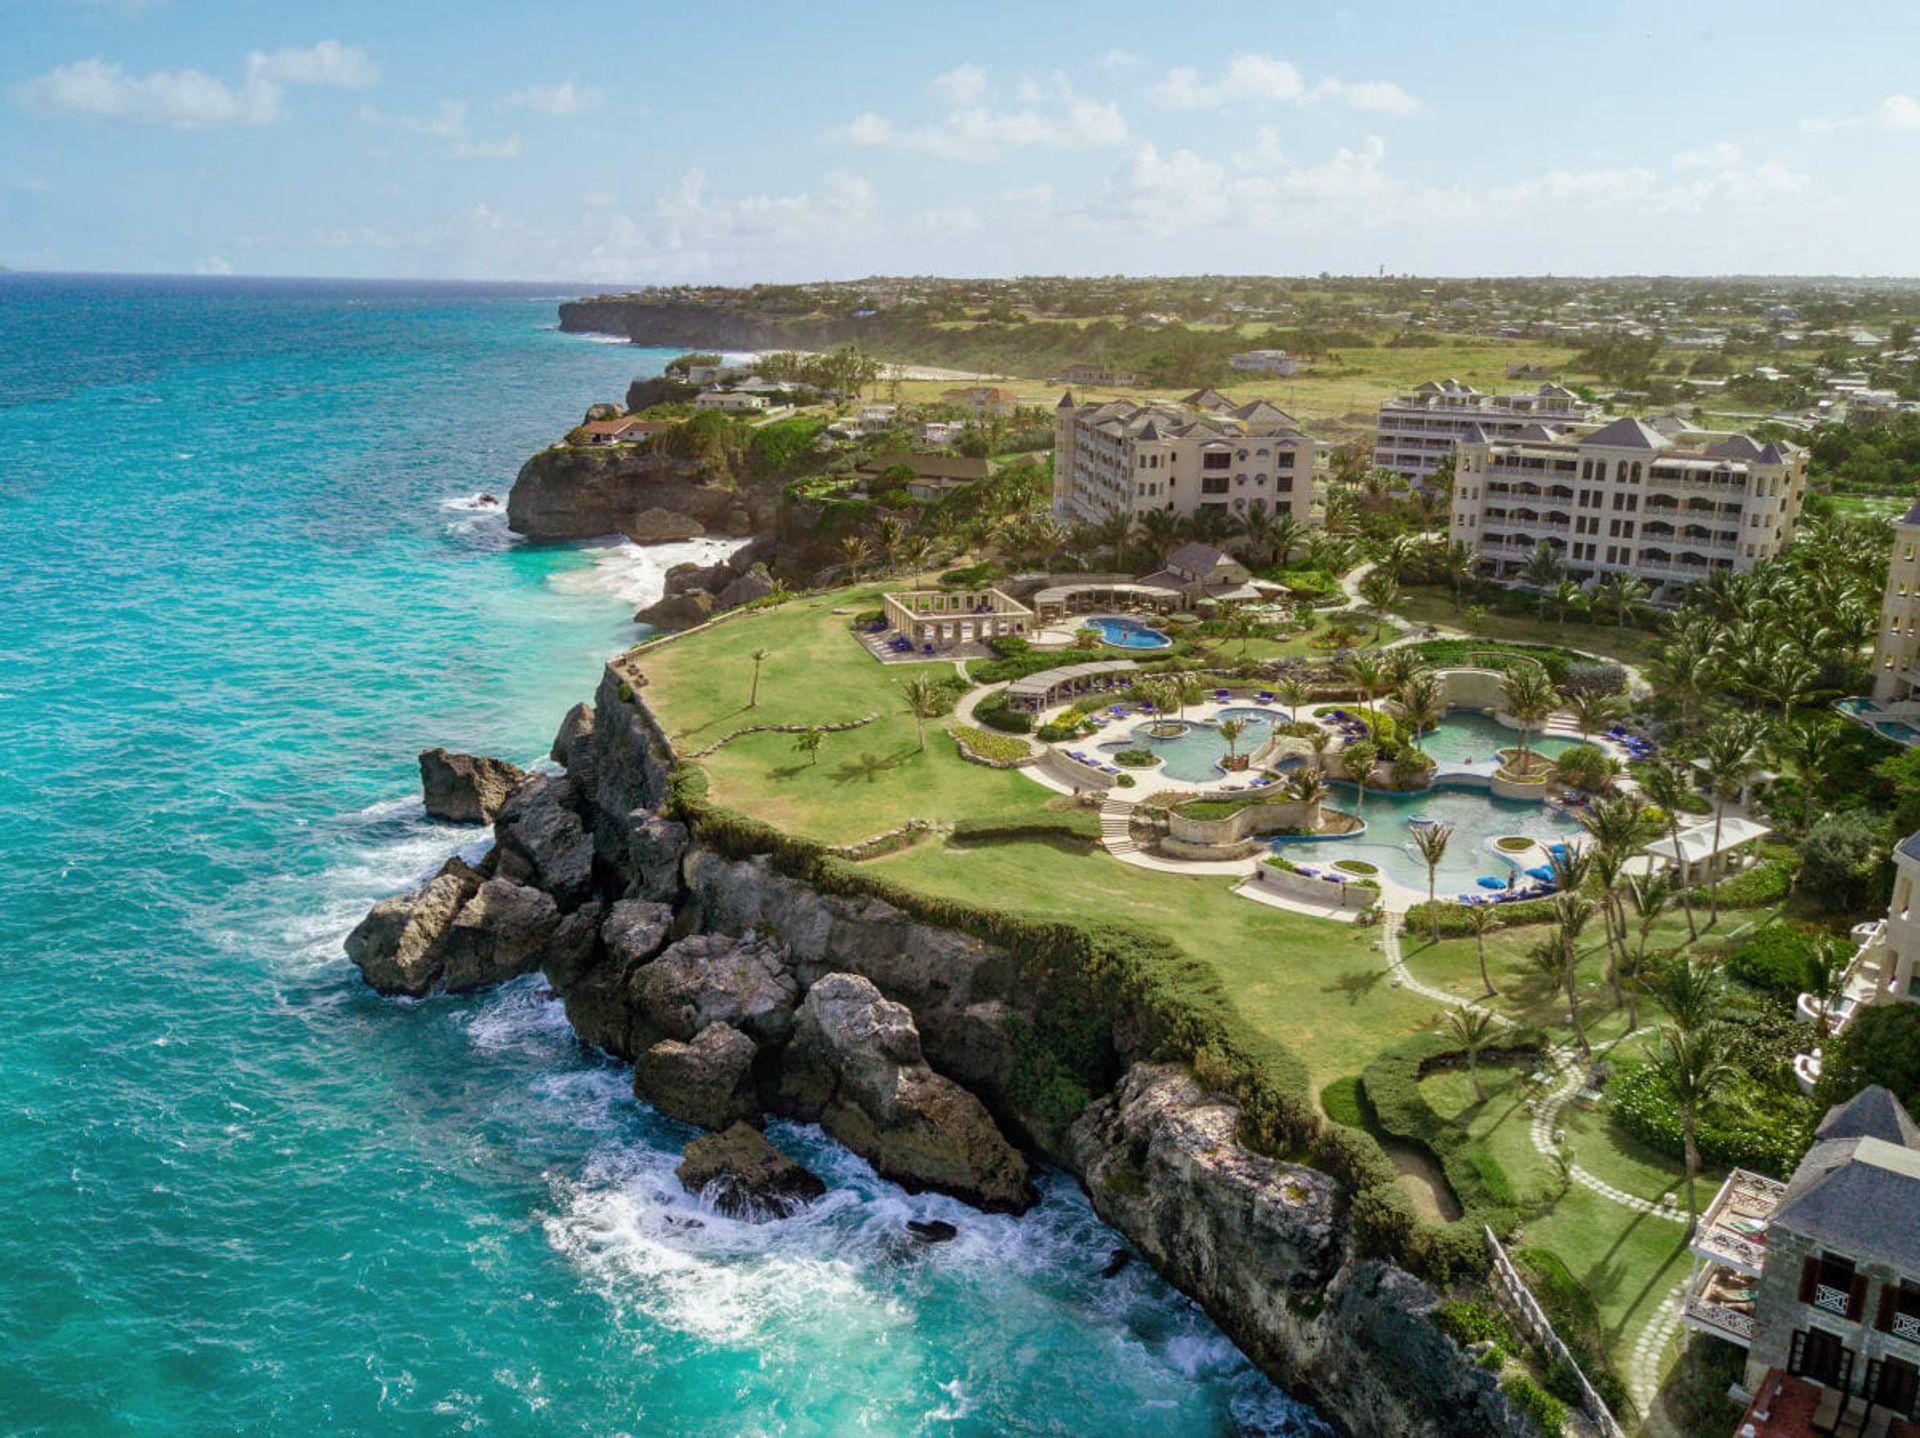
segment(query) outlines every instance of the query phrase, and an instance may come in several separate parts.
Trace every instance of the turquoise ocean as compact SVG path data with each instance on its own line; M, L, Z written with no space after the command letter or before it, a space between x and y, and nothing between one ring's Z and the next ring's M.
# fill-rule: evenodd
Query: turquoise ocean
M339 943L366 907L484 836L423 818L413 755L436 743L533 762L672 564L700 546L531 548L512 539L498 508L523 457L667 356L556 332L556 292L506 287L0 275L0 1221L0 1433L1321 1434L1322 1424L1263 1381L1201 1312L1138 1264L1100 1277L1118 1241L1061 1175L1025 1218L985 1217L936 1196L907 1196L813 1129L776 1124L772 1137L831 1181L830 1197L790 1223L754 1227L721 1219L678 1190L671 1171L691 1132L633 1100L625 1068L579 1046L535 979L471 998L391 1002L361 986ZM959 1240L927 1249L903 1240L911 1216L955 1221Z

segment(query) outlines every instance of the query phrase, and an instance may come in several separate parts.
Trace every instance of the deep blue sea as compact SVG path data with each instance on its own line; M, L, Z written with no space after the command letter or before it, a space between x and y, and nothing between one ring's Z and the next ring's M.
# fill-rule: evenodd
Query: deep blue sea
M413 756L432 743L534 761L685 546L536 549L517 543L479 493L504 497L520 460L665 355L557 333L554 292L508 287L0 275L0 1433L1301 1434L1323 1430L1256 1375L1204 1316L1137 1263L1110 1281L1098 1276L1116 1242L1064 1178L1018 1221L899 1191L814 1130L776 1125L772 1137L830 1179L832 1194L802 1218L759 1228L721 1219L678 1190L671 1169L691 1134L633 1100L625 1069L578 1045L535 979L475 998L390 1002L362 987L339 945L364 908L482 836L423 819ZM962 1236L935 1249L902 1242L910 1216L950 1218Z

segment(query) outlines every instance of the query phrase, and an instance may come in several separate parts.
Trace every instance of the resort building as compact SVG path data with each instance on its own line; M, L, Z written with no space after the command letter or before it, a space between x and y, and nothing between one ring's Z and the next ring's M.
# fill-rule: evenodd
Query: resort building
M987 477L991 471L991 462L985 458L933 453L887 453L873 456L852 472L871 489L892 473L909 471L904 486L909 495L922 499L938 499L955 490Z
M1076 384L1098 388L1129 387L1137 384L1137 376L1134 372L1114 369L1104 365L1084 363L1077 363L1065 367L1055 378L1065 384Z
M1484 571L1502 579L1521 580L1532 556L1543 543L1562 564L1567 577L1584 583L1612 573L1634 573L1649 585L1657 601L1675 601L1689 585L1717 570L1745 571L1781 552L1792 539L1805 484L1806 454L1796 446L1729 435L1699 449L1687 448L1640 419L1625 417L1579 437L1563 438L1543 427L1501 440L1472 424L1458 442L1449 536L1477 553Z
M1753 1396L1742 1431L1809 1438L1838 1432L1920 1438L1920 1427L1910 1422L1920 1395L1920 1130L1892 1093L1876 1085L1829 1110L1816 1131L1814 1143L1786 1184L1736 1168L1710 1204L1689 1244L1694 1264L1682 1315L1688 1326L1747 1349L1744 1388Z
M1591 422L1598 409L1559 385L1543 382L1535 392L1492 395L1453 379L1425 382L1409 393L1381 403L1377 418L1373 463L1418 484L1424 483L1471 428L1495 440L1524 436L1553 437L1548 432Z
M947 389L941 395L943 404L964 410L972 417L1007 417L1014 413L1018 403L1017 395L1012 390L988 386Z
M695 398L695 408L702 410L716 410L726 412L741 412L765 410L770 402L765 395L731 390L707 390Z
M1034 611L996 588L968 591L929 590L888 593L883 598L883 615L890 634L907 641L915 652L926 654L949 652L959 648L983 645L988 638L1004 636L1027 636L1034 621Z
M581 427L586 444L593 446L609 446L615 444L644 442L652 433L670 427L664 423L643 421L635 418L589 421Z
M1191 542L1175 550L1168 556L1163 568L1142 578L1143 585L1171 590L1178 593L1187 608L1192 609L1210 602L1237 602L1263 599L1266 595L1252 586L1250 571L1240 562L1216 547Z
M1229 361L1230 368L1236 372L1244 373L1267 374L1283 377L1291 376L1302 368L1302 362L1283 349L1259 349L1234 354Z
M1873 663L1872 699L1881 706L1912 700L1920 686L1920 499L1916 501L1895 524L1895 539Z
M1078 404L1067 391L1056 406L1054 493L1056 512L1065 519L1094 523L1113 515L1140 516L1157 510L1182 518L1210 508L1243 518L1256 501L1271 515L1290 514L1303 525L1308 521L1313 489L1316 443L1291 417L1264 399L1236 405L1213 390L1202 390L1175 403L1114 401Z

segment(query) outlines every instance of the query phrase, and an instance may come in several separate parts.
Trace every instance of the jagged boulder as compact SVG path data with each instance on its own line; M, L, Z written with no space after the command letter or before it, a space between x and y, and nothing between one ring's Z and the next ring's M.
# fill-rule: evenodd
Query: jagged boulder
M494 818L500 876L532 885L547 891L564 912L576 908L590 895L594 853L592 841L575 809L575 787L567 777L539 775L516 788Z
M637 511L621 525L622 533L633 542L641 545L684 541L702 537L707 531L699 520L689 515L662 507L651 507Z
M699 592L716 593L735 577L731 568L724 561L708 566L687 562L670 567L664 576L663 595L670 596Z
M722 1132L704 1136L689 1144L675 1173L686 1191L705 1198L720 1213L756 1221L789 1216L827 1191L822 1180L775 1148L759 1131L744 1123L736 1123Z
M664 948L674 920L670 906L639 900L623 900L608 907L598 933L599 961L570 969L548 968L548 979L564 997L568 1021L582 1040L631 1061L660 1037L643 1019L630 990L631 976Z
M562 916L546 951L541 967L555 991L564 994L578 982L579 976L596 966L601 955L600 932L609 907L601 901L592 900L571 913Z
M576 756L584 757L591 742L594 729L595 713L592 705L583 701L575 704L564 716L550 749L550 758L567 769L573 767Z
M676 898L680 889L680 867L691 840L688 826L643 809L633 811L629 818L627 850L631 877L628 892L631 897L662 901Z
M693 627L703 622L716 612L717 602L712 594L701 590L666 597L637 611L634 616L634 622L669 631L678 631Z
M441 940L441 972L448 990L462 992L540 969L562 920L554 899L538 889L499 877L485 881L461 907Z
M635 1094L669 1117L716 1131L740 1121L751 1122L760 1112L752 1080L756 1045L746 1034L728 1024L714 1023L701 1030L689 1043L667 1038L648 1047L636 1061L633 1086Z
M528 772L508 762L488 757L456 753L435 746L418 755L426 814L449 823L490 823L512 790L527 779Z
M630 989L644 1019L660 1036L687 1041L709 1025L717 1022L735 1025L759 1043L779 1047L793 1034L794 1011L800 995L798 982L787 968L779 945L750 933L737 937L701 933L678 940L633 975Z
M794 1035L783 1060L781 1097L799 1117L820 1122L829 1133L870 1161L878 1172L912 1190L933 1189L951 1194L988 1210L1022 1212L1035 1200L1025 1160L1002 1135L978 1098L927 1066L910 1011L883 997L867 978L836 972L815 982L795 1016Z
M720 605L724 608L732 608L770 596L777 590L777 584L763 565L756 565L751 569L735 578L720 591L718 597Z
M456 856L420 888L380 901L348 936L344 947L349 958L361 971L367 983L384 994L424 995L441 973L443 939L461 908L482 885L482 876Z

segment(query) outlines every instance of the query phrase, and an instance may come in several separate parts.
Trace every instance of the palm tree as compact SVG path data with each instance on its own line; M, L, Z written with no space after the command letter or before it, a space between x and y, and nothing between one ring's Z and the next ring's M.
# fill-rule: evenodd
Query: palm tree
M817 764L817 756L825 736L820 728L809 728L800 733L793 742L793 750L808 756L809 766Z
M1650 974L1643 982L1680 1031L1691 1033L1705 1028L1717 1021L1724 1002L1724 980L1714 958L1678 951Z
M1234 719L1220 720L1216 730L1227 745L1227 766L1230 770L1236 767L1237 751L1237 741L1244 733L1247 727L1245 721Z
M757 707L757 692L763 664L772 657L773 651L766 648L756 648L751 655L753 668L748 708Z
M1477 1073L1477 1056L1492 1037L1496 1021L1492 1013L1482 1008L1461 1006L1452 1008L1447 1015L1447 1027L1453 1037L1458 1040L1466 1055L1470 1078L1478 1101L1484 1102L1487 1096Z
M1324 768L1326 752L1330 746L1332 737L1331 733L1323 728L1315 727L1306 737L1306 741L1314 756L1316 769Z
M1841 721L1825 722L1821 718L1807 716L1777 730L1771 743L1782 762L1792 769L1801 789L1799 823L1802 830L1808 828L1816 792L1823 783L1832 764L1837 750Z
M1806 992L1814 997L1818 1004L1817 1033L1823 1039L1829 1032L1833 1010L1844 992L1851 959L1830 934L1820 934L1806 957Z
M1508 671L1503 682L1504 708L1516 722L1521 732L1521 773L1530 770L1531 751L1530 735L1545 723L1558 705L1558 695L1545 668L1529 663L1519 665Z
M1190 672L1183 672L1170 677L1169 687L1176 706L1176 717L1183 720L1185 705L1202 703L1207 693L1206 687L1197 674Z
M1543 617L1550 592L1564 578L1566 567L1549 541L1542 540L1535 548L1521 571L1521 579L1539 591L1539 611Z
M1415 849L1426 866L1429 882L1430 943L1439 943L1437 897L1437 869L1444 859L1453 831L1453 826L1441 823L1418 826L1411 831Z
M1349 779L1356 784L1357 792L1356 808L1363 806L1368 782L1372 769L1378 758L1378 747L1373 741L1362 739L1347 745L1342 752L1342 765Z
M1689 1239L1697 1226L1696 1178L1702 1165L1697 1141L1701 1109L1738 1076L1729 1060L1730 1046L1726 1032L1715 1024L1691 1030L1664 1028L1659 1035L1659 1045L1652 1059L1652 1069L1680 1110L1685 1163Z
M1310 832L1317 831L1319 818L1318 808L1330 791L1327 781L1317 769L1300 768L1294 772L1287 783L1293 798L1303 806L1303 828Z
M1297 713L1298 707L1307 701L1311 692L1310 687L1300 678L1288 678L1277 685L1277 693L1288 709L1290 723L1298 723Z
M1568 998L1570 1023L1584 1056L1591 1057L1592 1048L1581 1017L1576 968L1579 937L1596 909L1594 902L1582 893L1563 891L1555 896L1554 905L1563 970L1563 982Z
M1408 740L1417 748L1422 734L1436 726L1445 710L1438 682L1432 675L1420 674L1408 680L1399 691L1398 698L1402 719L1408 728Z
M907 707L903 710L915 719L917 750L924 753L924 720L938 716L944 709L944 697L939 687L927 676L918 676L907 681L901 691Z
M1472 577L1477 566L1477 555L1472 547L1461 541L1454 541L1447 545L1439 560L1439 566L1453 593L1453 604L1456 611L1461 607L1465 582Z
M1380 691L1382 684L1382 673L1380 661L1373 656L1362 653L1354 653L1347 656L1343 661L1349 677L1359 692L1369 717L1369 727L1372 727L1374 697Z
M1398 580L1383 568L1377 568L1360 581L1359 592L1363 600L1374 612L1375 623L1374 638L1378 639L1384 628L1388 610L1399 593Z
M1716 925L1718 917L1718 889L1723 866L1720 845L1725 805L1740 794L1758 764L1753 731L1744 723L1726 723L1709 732L1704 738L1702 758L1715 807L1713 843L1708 872L1710 913L1709 927Z
M892 515L883 515L875 524L875 534L886 571L891 573L898 565L906 534L905 524L897 517Z
M1463 911L1468 930L1475 937L1477 958L1485 996L1490 997L1497 995L1497 990L1492 983L1488 971L1484 937L1497 926L1496 911L1489 905L1468 905Z
M849 534L842 538L840 545L845 560L849 581L858 582L861 566L865 564L871 556L871 548L865 537L857 534Z
M1686 782L1679 772L1668 763L1657 761L1647 766L1639 776L1642 792L1665 814L1668 840L1675 856L1675 887L1680 895L1687 918L1690 942L1698 939L1699 930L1691 903L1690 889L1680 868L1680 817L1683 801L1689 793Z
M1617 627L1624 628L1634 606L1646 600L1651 592L1649 586L1637 575L1623 570L1603 577L1596 590L1596 598L1602 598L1613 607L1616 617Z
M1566 706L1574 718L1583 742L1595 733L1604 731L1619 718L1623 708L1622 701L1616 696L1593 690L1582 689L1570 694Z
M1587 595L1579 583L1570 579L1564 579L1555 585L1550 596L1556 612L1556 620L1559 627L1564 629L1568 611L1582 609L1588 602Z

